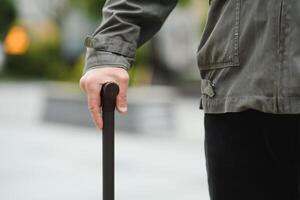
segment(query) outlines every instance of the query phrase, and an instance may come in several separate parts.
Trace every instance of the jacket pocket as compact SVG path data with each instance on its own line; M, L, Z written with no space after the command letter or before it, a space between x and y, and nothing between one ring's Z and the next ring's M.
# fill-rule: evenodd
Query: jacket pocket
M240 18L240 14L241 0L213 0L210 5L208 19L206 23L204 31L197 51L198 65L201 70L221 68L232 66L240 66L239 55L239 40Z

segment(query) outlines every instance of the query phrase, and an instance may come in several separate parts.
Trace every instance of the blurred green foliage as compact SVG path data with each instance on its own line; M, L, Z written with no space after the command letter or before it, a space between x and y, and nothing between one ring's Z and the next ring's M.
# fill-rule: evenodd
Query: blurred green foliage
M50 39L39 40L31 36L31 43L27 52L22 55L7 55L4 71L5 75L9 77L27 78L71 81L78 82L81 77L84 63L84 52L71 62L63 56L64 54L61 45L61 35L58 33L55 40L51 39L51 32L49 35ZM152 74L150 63L150 53L151 49L147 43L137 51L136 61L130 72L131 80L130 84L146 82L151 78ZM78 0L69 0L69 4L70 8L78 8L93 22L98 21L101 17L101 10L106 0L90 0L86 1ZM3 39L11 24L15 19L16 15L16 11L12 0L2 0L0 8L1 17L0 20L0 40ZM187 6L192 0L179 0L179 6ZM51 22L56 24L56 26L61 26L59 18L58 21ZM63 14L58 17L62 19L64 16Z
M10 0L1 0L0 13L1 13L0 22L0 41L3 41L6 34L9 29L10 25L12 24L16 17L16 10L14 5L12 1Z
M29 50L23 55L8 55L6 61L7 66L5 69L5 73L9 76L15 76L19 78L36 78L41 79L60 80L64 80L68 78L70 71L71 67L64 63L61 55L59 50L60 48L58 41L43 41L45 42L35 43L31 45Z
M191 1L192 0L179 0L178 2L180 6L184 6L188 5Z
M150 65L149 65L151 57L150 58L151 52L151 42L152 41L148 42L138 49L137 49L135 62L134 63L132 67L131 67L129 71L130 79L129 85L133 85L137 84L141 85L142 84L146 84L150 81L152 73L152 69Z
M102 16L102 10L101 12L103 5L104 7L105 1L106 0L90 0L86 1L80 0L70 0L71 5L79 8L87 15L93 19L93 20L98 19Z
M98 18L102 16L102 7L104 6L105 2L105 0L90 0L86 1L78 0L70 0L70 3L74 6L79 8L84 12L90 17L91 17L94 19L100 19ZM180 6L184 6L188 5L189 2L190 4L190 0L179 0L178 2Z

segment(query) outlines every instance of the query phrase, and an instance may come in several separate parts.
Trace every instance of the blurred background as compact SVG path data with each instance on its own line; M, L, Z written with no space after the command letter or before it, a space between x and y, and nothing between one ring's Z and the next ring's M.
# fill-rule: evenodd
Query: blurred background
M106 0L1 0L0 15L0 200L7 200L94 200L101 199L102 190L101 165L102 148L101 133L95 129L88 111L86 98L79 88L79 80L82 74L85 53L84 42L85 37L93 32L101 22L101 9ZM208 0L179 0L179 4L171 14L162 28L153 39L138 49L136 62L130 71L130 80L128 113L124 115L116 114L116 199L129 200L183 200L208 200L207 178L205 169L203 111L199 110L200 90L200 77L196 62L196 51L206 19L208 7Z

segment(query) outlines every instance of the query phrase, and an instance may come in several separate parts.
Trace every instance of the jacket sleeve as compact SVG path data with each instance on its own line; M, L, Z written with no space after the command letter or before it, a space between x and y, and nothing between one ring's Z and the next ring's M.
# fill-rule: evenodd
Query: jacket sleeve
M84 73L90 69L108 66L113 66L125 68L127 71L131 66L135 59L136 49L149 40L160 28L169 14L177 4L177 0L107 0L103 8L103 18L101 24L91 36L86 37L85 41L85 45L87 48L84 68L83 73Z

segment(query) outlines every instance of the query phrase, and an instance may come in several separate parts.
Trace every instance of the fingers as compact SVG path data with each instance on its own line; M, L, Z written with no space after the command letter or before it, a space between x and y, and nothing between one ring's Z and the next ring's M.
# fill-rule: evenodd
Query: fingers
M116 100L116 106L117 110L121 113L126 113L127 111L127 95L128 81L128 77L126 76L120 78L119 85L120 90Z
M91 84L87 87L86 87L88 102L88 108L92 117L94 123L98 129L102 129L103 127L103 123L102 118L100 113L101 109L100 106L101 102L99 94L101 89L101 85L99 84Z
M80 80L80 87L87 96L88 100L88 107L92 118L94 123L98 129L103 129L103 123L101 113L102 108L100 107L101 103L100 95L101 87L104 83L109 82L116 82L119 86L119 93L116 100L116 107L119 112L123 113L127 112L127 91L129 79L128 73L125 69L121 68L109 67L104 68L100 68L92 69L85 73Z

